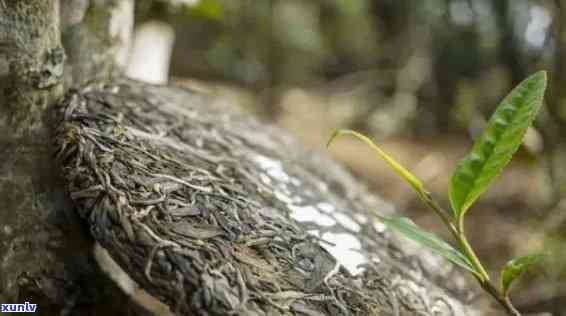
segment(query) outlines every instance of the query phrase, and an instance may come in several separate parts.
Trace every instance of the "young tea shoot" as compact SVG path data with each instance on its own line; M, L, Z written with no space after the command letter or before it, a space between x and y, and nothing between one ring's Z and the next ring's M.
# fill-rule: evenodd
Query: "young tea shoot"
M452 176L448 195L452 212L446 212L431 196L419 179L380 148L368 137L351 130L337 130L328 141L328 147L337 137L349 135L355 137L371 147L379 159L383 161L404 180L406 181L425 205L438 215L453 236L456 246L452 245L429 232L424 231L407 218L386 218L373 211L374 215L391 229L433 251L472 273L483 289L493 297L506 311L509 315L516 316L521 315L510 301L509 292L512 283L527 270L540 263L542 256L537 254L512 259L503 268L500 275L500 283L499 287L493 282L468 241L465 232L465 216L474 203L490 186L501 173L521 144L527 130L531 125L543 102L547 79L545 71L539 71L523 81L508 94L499 105L491 117L481 137L476 140L471 150L458 164Z

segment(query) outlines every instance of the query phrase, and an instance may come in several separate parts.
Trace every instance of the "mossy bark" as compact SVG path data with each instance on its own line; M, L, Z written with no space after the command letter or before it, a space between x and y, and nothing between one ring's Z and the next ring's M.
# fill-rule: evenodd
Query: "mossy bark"
M127 312L123 294L100 272L92 257L92 241L78 220L62 184L52 157L52 145L48 111L62 96L65 53L60 41L59 14L58 0L26 0L22 1L0 0L0 66L0 125L0 303L37 303L40 315L67 315L71 314L92 315L103 312L120 316Z

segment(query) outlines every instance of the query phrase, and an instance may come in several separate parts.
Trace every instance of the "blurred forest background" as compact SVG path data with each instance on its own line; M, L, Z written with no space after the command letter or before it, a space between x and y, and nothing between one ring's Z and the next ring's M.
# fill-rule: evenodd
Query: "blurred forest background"
M162 31L160 41L171 43L170 80L223 96L266 121L274 123L296 135L310 147L328 153L324 146L331 133L338 128L355 129L371 137L424 181L429 189L446 205L448 183L454 166L470 147L500 100L520 81L537 70L544 69L550 74L545 107L527 136L525 144L494 187L476 205L468 218L467 227L473 243L495 277L501 266L511 257L545 250L553 255L544 270L530 275L517 285L513 297L519 309L526 312L545 311L558 315L566 314L566 0L268 0L168 0L170 1L136 1L136 19L138 34L154 28ZM446 236L437 219L422 207L413 192L363 145L355 141L341 140L330 152L377 193L420 224Z

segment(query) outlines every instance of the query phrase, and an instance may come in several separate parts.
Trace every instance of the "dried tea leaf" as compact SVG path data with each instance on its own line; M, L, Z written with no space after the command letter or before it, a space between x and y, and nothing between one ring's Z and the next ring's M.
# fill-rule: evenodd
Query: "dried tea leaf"
M171 225L171 229L176 233L189 237L197 239L207 239L215 237L224 234L223 230L217 226L211 225L206 225L202 224L198 226L182 221L184 222L176 222Z

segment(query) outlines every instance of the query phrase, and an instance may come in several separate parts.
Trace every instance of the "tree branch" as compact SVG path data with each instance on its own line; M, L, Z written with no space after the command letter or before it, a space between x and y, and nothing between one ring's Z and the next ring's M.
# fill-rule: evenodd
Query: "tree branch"
M134 5L133 0L100 0L96 1L86 0L61 1L61 11L63 31L63 41L68 57L68 68L65 75L65 86L79 85L89 80L100 79L108 79L117 73L122 73L128 60L134 20Z

